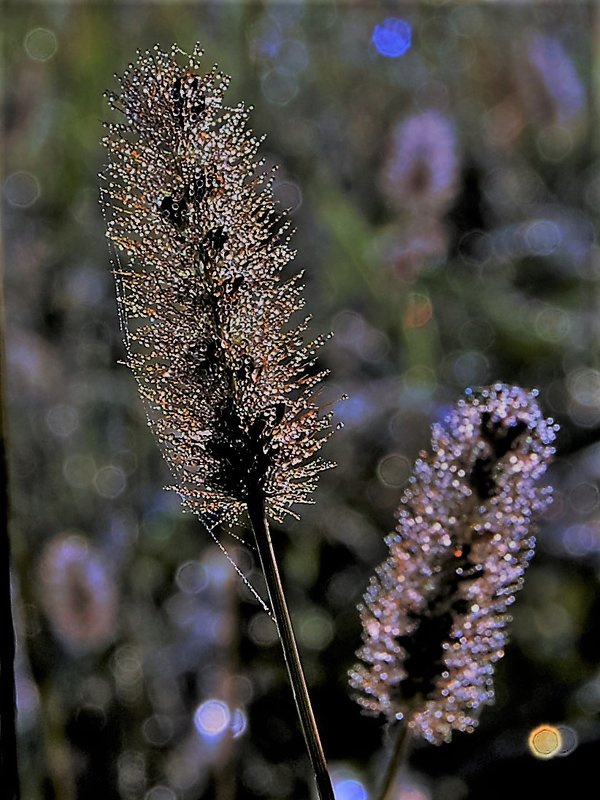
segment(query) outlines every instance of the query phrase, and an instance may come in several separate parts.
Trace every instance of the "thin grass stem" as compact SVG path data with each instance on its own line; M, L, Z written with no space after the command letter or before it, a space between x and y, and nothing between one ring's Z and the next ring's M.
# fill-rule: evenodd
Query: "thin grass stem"
M248 510L267 587L270 602L277 626L287 669L305 741L314 773L317 790L320 800L335 800L333 789L309 696L305 678L300 659L291 620L280 577L267 521L265 516L264 503L261 493L257 492L248 501Z
M0 510L0 590L0 785L4 788L3 796L10 800L18 800L20 795L17 762L15 663L15 637L12 608L10 562L8 477L6 440L7 434L3 377L5 373L3 332L4 328L4 317L2 275L0 271Z
M379 796L379 800L393 800L399 795L395 792L400 773L405 763L409 749L410 737L407 723L401 723L397 732L392 753L387 768Z

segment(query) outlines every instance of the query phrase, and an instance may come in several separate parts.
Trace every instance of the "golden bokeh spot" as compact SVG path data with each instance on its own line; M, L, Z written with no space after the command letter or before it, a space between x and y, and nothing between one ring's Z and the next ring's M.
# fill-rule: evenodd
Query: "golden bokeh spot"
M560 731L556 726L545 724L537 727L530 732L528 739L528 743L531 753L536 757L542 759L549 759L554 757L561 751L562 745L562 736Z

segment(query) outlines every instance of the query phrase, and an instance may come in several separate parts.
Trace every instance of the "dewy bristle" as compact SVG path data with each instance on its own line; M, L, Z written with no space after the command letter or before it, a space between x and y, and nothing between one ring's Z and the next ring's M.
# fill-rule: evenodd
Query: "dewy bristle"
M304 303L299 288L280 279L281 270L293 257L284 236L287 223L275 210L271 186L256 183L259 141L246 126L247 109L222 105L229 78L215 69L202 73L198 46L183 65L178 47L167 54L156 48L141 55L120 79L121 93L109 96L112 107L124 115L125 124L111 125L106 143L110 158L102 195L109 236L127 267L115 267L119 308L131 368L150 411L152 425L174 474L176 488L189 508L212 519L235 518L243 508L249 491L258 488L264 494L268 511L278 519L295 504L307 502L323 464L315 455L331 425L314 403L315 385L302 383L314 353L302 340L302 323L291 329L289 324Z

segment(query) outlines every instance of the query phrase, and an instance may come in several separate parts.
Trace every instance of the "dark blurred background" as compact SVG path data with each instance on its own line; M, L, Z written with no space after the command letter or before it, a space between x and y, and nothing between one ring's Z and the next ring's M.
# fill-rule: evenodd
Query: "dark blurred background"
M551 797L558 781L596 780L600 725L600 393L597 212L600 208L597 87L593 48L600 32L596 4L589 2L437 2L3 3L1 28L3 128L2 225L7 332L11 529L17 599L19 738L24 800L182 800L310 797L308 767L273 626L198 521L180 511L176 495L162 490L170 478L148 427L132 376L118 361L124 357L96 184L103 160L101 120L109 115L101 95L140 47L203 44L207 71L215 62L233 77L228 101L253 103L252 128L268 135L261 152L280 167L274 191L296 225L297 268L304 267L314 332L335 331L321 358L331 372L326 399L349 395L335 413L346 424L325 449L339 466L323 476L313 507L273 533L338 800L371 800L386 757L383 721L362 716L348 692L346 674L361 640L356 605L385 549L383 542L417 453L429 445L429 428L468 386L501 381L539 388L542 408L561 423L558 457L550 473L556 500L540 527L538 552L516 603L511 643L496 673L496 705L483 710L479 730L440 748L416 744L398 796L400 800L456 800L518 796L521 779ZM543 722L563 726L563 757L537 761L527 748L528 733ZM249 551L232 537L223 537L255 587L263 585Z

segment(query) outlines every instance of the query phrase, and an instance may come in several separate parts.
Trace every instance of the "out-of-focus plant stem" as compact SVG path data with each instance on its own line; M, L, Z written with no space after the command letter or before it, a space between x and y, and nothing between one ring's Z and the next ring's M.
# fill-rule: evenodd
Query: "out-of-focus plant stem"
M248 510L267 587L270 602L277 626L291 685L305 740L315 777L316 786L320 800L335 800L334 794L309 695L297 647L295 636L280 577L267 521L265 515L264 501L261 492L257 490L248 500Z
M391 756L384 778L381 790L379 794L379 800L393 800L399 796L397 784L401 770L405 762L408 752L410 738L407 723L401 723L397 732Z
M8 800L17 800L20 796L17 760L16 726L15 651L15 635L12 611L11 580L10 562L8 470L7 465L7 429L5 409L4 383L5 369L4 346L4 312L3 271L0 263L0 721L0 785L3 789L2 797Z

